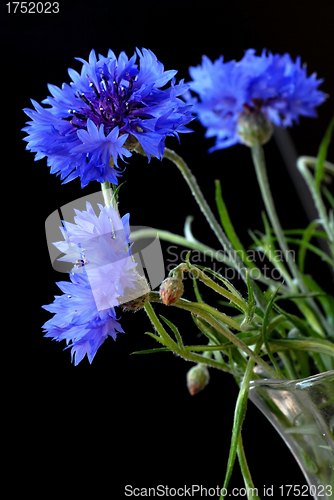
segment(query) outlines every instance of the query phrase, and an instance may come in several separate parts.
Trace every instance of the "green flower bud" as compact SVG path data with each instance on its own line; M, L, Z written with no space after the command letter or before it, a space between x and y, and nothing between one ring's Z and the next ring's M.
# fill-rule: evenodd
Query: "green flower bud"
M242 142L246 145L251 147L257 144L264 144L269 141L272 135L273 131L273 127L272 123L262 111L255 109L249 108L245 108L245 111L239 115L237 124L237 128L238 134Z
M159 291L161 299L165 305L170 305L176 302L183 294L184 288L182 280L177 277L167 277L162 283L160 287L160 291Z
M210 378L209 372L205 364L199 363L190 369L187 374L187 386L189 391L192 396L203 390L208 383Z

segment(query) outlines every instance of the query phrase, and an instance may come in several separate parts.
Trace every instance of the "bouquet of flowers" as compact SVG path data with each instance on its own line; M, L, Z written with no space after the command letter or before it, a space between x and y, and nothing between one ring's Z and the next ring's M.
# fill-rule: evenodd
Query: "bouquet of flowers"
M96 181L100 184L104 202L95 206L87 199L86 210L75 209L74 223L62 220L63 241L54 242L60 261L70 263L69 280L56 283L62 292L50 305L42 307L55 315L44 324L45 336L65 343L76 366L86 355L91 364L100 346L110 336L115 340L118 332L123 332L118 316L119 312L144 310L152 323L152 332L145 332L161 346L140 352L151 353L170 351L194 364L187 374L188 391L194 396L209 383L209 370L214 368L232 374L239 386L239 395L236 403L229 458L221 498L225 497L234 464L237 456L250 498L255 498L254 487L246 459L241 432L249 397L263 383L286 393L291 384L307 389L305 408L314 405L320 413L322 442L317 445L316 470L312 472L311 485L326 488L327 497L333 491L334 423L334 297L317 283L317 276L310 276L305 269L305 257L309 251L327 263L330 274L334 267L334 199L328 187L334 167L326 158L334 124L334 118L324 135L317 158L300 157L297 166L307 185L319 216L303 230L283 231L277 215L268 180L263 145L271 139L275 127L291 127L302 116L316 117L315 108L325 101L326 95L318 88L321 82L315 75L308 76L299 58L294 62L289 54L279 55L264 51L259 56L250 48L240 61L224 61L223 56L213 62L204 55L200 66L190 68L190 81L176 81L176 71L166 71L152 51L138 48L130 59L123 51L118 57L110 49L106 57L91 52L88 61L82 60L81 74L69 68L70 84L64 83L61 89L53 85L48 86L50 94L41 104L32 101L35 109L24 109L30 120L25 128L27 148L36 154L36 161L45 157L51 173L57 173L65 184L79 177L82 187ZM129 214L119 215L118 201L122 191L119 183L126 161L134 162L136 154L173 162L180 171L219 242L219 248L214 251L221 261L239 275L248 290L245 296L221 273L193 262L191 253L194 249L204 255L213 250L192 235L190 220L186 221L185 236L150 228L130 229ZM265 207L262 231L252 231L253 249L263 254L280 277L277 281L265 275L250 256L233 227L233 215L226 206L220 181L216 181L215 196L218 220L208 204L192 171L180 156L165 146L166 137L191 132L187 125L196 118L206 130L205 137L214 137L216 141L210 152L240 143L249 148ZM142 238L157 238L183 246L189 251L184 261L178 263L155 291L158 272L145 274L141 260L133 249ZM268 392L263 392L253 400L265 402L287 434L296 436L300 446L299 455L314 442L301 443L300 439L317 434L315 422L308 420L299 426L294 422L288 425L288 414ZM202 344L186 345L177 326L164 316L156 314L158 309L167 305L190 312L189 321L201 334ZM315 401L314 390L304 381L321 376L321 401ZM184 275L193 279L193 297L184 297ZM159 252L156 246L147 253L146 267L159 261ZM214 306L205 300L205 286L218 294ZM291 246L299 251L297 261ZM311 493L316 497L320 490Z

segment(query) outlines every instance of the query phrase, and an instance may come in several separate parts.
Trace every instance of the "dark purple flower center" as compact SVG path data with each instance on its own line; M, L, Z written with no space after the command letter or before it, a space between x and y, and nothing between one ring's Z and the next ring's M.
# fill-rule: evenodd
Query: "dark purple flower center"
M109 134L113 128L117 126L121 129L127 126L138 128L138 122L144 118L153 118L146 110L147 105L140 100L133 97L134 91L133 87L134 81L132 77L127 73L123 80L125 85L119 85L115 80L111 81L103 73L100 78L100 89L98 89L87 74L89 85L91 92L77 92L78 104L75 109L68 109L70 116L64 119L69 120L74 127L80 129L86 129L88 119L92 120L97 127L104 123L104 129L105 135Z

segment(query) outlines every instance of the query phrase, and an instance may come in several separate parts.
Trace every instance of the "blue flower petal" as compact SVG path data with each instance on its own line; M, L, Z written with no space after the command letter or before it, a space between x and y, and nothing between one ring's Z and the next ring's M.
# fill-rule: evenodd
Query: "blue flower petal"
M240 142L237 132L237 123L239 115L244 111L244 107L261 109L273 123L277 125L290 126L298 121L300 116L316 116L315 108L325 100L326 96L318 87L322 81L317 79L315 75L307 76L305 67L301 65L300 57L294 63L289 54L279 55L264 51L258 57L254 49L248 49L243 58L239 62L233 61L224 62L222 56L213 63L208 57L203 56L201 65L189 68L189 73L192 79L189 83L190 88L198 97L185 94L187 102L193 105L193 110L198 119L207 130L206 137L216 137L216 144L209 151L228 147Z
M27 149L36 154L35 160L46 157L52 173L59 174L64 183L80 177L82 188L94 179L101 183L107 180L117 184L120 173L117 169L119 159L125 161L131 154L124 144L130 133L140 142L147 154L162 157L166 137L189 131L185 127L193 118L188 105L178 97L187 93L188 87L182 80L179 85L174 84L176 71L166 71L153 52L144 48L129 58L123 51L118 57L109 49L107 57L98 55L92 50L87 61L76 57L82 64L81 74L68 68L69 75L72 80L71 85L63 84L61 89L49 83L48 88L51 95L42 102L46 108L32 100L35 109L24 109L31 120L23 130L29 135L24 139L27 143ZM159 119L165 116L171 112L163 127L154 128ZM171 86L164 88L171 81Z

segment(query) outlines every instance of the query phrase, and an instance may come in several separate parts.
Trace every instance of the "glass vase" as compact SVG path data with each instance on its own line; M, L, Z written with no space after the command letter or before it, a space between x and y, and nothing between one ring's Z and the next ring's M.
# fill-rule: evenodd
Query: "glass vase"
M308 483L308 491L315 499L334 498L334 370L302 379L283 381L268 379L259 379L252 381L250 385L249 398L263 413L269 420L279 433L297 461Z

